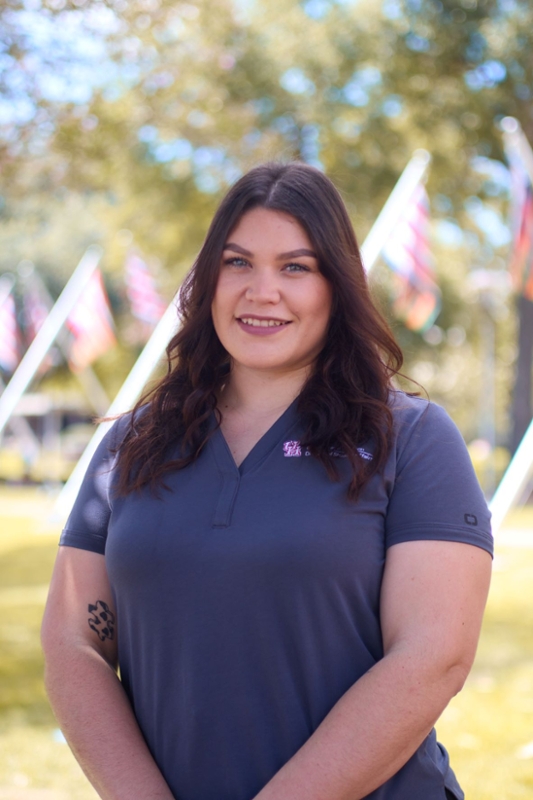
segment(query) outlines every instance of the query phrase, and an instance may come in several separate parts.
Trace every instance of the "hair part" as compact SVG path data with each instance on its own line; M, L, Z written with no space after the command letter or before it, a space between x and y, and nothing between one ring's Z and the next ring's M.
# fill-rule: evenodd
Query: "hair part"
M167 346L167 374L149 391L142 396L131 413L125 436L118 449L118 495L124 495L148 486L155 490L165 486L165 474L188 466L198 457L214 430L213 415L218 426L222 418L217 408L217 395L231 371L230 357L217 338L211 314L224 247L242 215L258 207L289 214L302 225L314 247L320 270L332 287L333 303L326 341L300 394L297 407L305 432L302 443L324 466L331 479L339 478L332 451L342 449L353 468L348 494L354 500L371 476L382 470L390 449L392 420L389 402L393 376L398 374L404 358L388 326L372 301L352 224L339 192L324 174L305 163L266 163L247 172L228 192L215 214L199 254L179 292L179 309L183 324ZM368 440L373 442L373 461L364 461L357 449ZM170 450L178 446L179 457L169 459Z

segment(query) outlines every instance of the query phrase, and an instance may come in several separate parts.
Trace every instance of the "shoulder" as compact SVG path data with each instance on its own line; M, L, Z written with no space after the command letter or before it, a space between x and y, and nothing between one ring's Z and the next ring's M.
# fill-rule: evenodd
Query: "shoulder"
M444 408L426 398L409 395L400 391L393 391L390 396L389 404L393 417L393 425L397 454L401 455L402 451L413 449L420 450L430 450L434 452L457 448L466 449L463 437L456 425Z
M394 425L398 432L415 427L420 424L428 424L445 425L449 422L454 424L444 408L424 397L410 395L400 390L392 390L389 396L389 407L392 413Z
M117 452L125 440L127 436L135 436L137 433L137 427L139 422L146 413L150 404L146 404L137 409L131 410L122 414L115 419L108 422L108 428L102 440L105 444L107 449L110 453Z
M389 407L392 413L395 427L399 429L413 427L422 424L434 425L446 427L450 425L455 428L455 424L445 409L438 404L424 397L410 395L398 390L392 390L389 397Z
M90 452L90 462L88 466L86 476L91 477L103 471L107 472L116 466L119 452L124 442L129 435L135 435L135 424L142 409L134 415L134 411L129 411L114 419L108 419L101 422L100 426L88 447L85 456Z
M475 545L492 552L492 540L490 532L490 518L485 499L476 478L464 439L453 421L442 407L425 399L396 392L390 400L396 437L391 454L392 487L387 516L387 545L415 539L433 539L457 541Z

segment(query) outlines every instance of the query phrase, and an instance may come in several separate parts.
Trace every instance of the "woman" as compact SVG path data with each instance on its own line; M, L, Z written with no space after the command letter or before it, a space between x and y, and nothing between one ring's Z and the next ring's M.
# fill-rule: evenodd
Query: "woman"
M417 800L464 798L443 750L432 727L452 696L460 690L473 661L489 582L491 543L488 512L458 431L441 408L394 390L391 381L401 365L401 353L370 299L353 230L339 194L324 174L304 164L258 166L236 183L218 209L196 263L181 291L182 328L168 347L169 372L136 408L117 422L95 456L62 537L43 626L47 686L56 714L76 757L102 798L117 800Z

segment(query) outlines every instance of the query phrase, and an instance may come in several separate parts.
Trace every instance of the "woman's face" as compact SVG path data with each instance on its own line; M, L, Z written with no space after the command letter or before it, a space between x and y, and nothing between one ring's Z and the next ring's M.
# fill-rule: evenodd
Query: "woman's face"
M319 270L318 261L306 232L295 218L287 214L257 207L243 215L226 242L212 309L213 323L219 339L235 363L249 368L282 371L292 371L311 365L324 345L333 300L331 287Z

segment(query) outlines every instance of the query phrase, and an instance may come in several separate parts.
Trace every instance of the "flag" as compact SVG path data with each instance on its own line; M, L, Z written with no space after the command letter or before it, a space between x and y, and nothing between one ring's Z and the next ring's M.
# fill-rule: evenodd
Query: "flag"
M30 276L26 278L23 299L23 315L26 343L31 344L42 326L53 306L53 302L40 275L33 269ZM42 376L52 367L61 363L62 359L60 351L57 347L52 346L40 364L37 375Z
M24 324L27 340L31 343L42 326L52 306L52 303L42 290L39 282L32 280L24 291L23 302L24 320Z
M130 303L132 314L139 320L152 328L158 323L166 309L166 305L157 290L155 281L145 261L133 251L128 255L125 265L127 297Z
M509 265L511 280L516 292L533 302L533 187L520 159L512 155L510 159L511 187L511 227L513 234L513 240Z
M93 273L81 296L72 309L67 319L66 324L73 336L69 354L69 363L73 371L81 371L102 355L116 343L113 321L100 270L96 269Z
M431 326L440 312L441 304L441 294L436 281L433 261L429 247L429 201L424 187L419 184L406 206L382 252L385 261L395 274L393 308L395 314L409 329L422 332Z
M16 369L20 360L21 354L21 346L19 329L17 321L15 301L10 287L4 286L0 288L0 366L6 373L13 373Z

